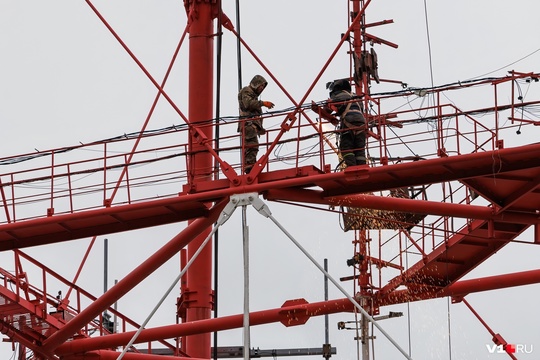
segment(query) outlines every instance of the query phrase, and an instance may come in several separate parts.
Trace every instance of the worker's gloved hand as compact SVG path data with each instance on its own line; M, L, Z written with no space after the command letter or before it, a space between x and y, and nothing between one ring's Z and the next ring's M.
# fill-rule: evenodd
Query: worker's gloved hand
M330 113L335 112L337 112L338 109L336 105L332 103L325 105L325 110L329 111Z
M272 102L268 101L264 101L263 100L262 105L270 109L271 109L275 106L274 105Z

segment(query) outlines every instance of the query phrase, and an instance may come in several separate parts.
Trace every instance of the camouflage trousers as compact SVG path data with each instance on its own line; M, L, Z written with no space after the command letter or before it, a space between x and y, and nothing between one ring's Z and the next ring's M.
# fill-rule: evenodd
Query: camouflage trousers
M244 169L251 169L253 165L257 160L257 156L259 149L258 130L256 125L252 124L246 123L243 129L243 136L242 138L243 142L242 146L244 150L243 155L243 159Z

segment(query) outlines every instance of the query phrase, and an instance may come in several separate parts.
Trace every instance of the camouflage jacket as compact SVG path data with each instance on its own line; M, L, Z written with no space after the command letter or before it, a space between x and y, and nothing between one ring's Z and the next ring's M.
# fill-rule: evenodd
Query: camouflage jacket
M261 75L255 75L248 86L243 87L238 94L239 107L239 111L241 118L248 118L239 122L238 131L242 130L240 127L243 121L250 121L257 126L259 131L263 129L263 120L260 116L262 113L262 101L258 99L260 93L257 93L257 88L261 85L265 85L266 88L267 81Z

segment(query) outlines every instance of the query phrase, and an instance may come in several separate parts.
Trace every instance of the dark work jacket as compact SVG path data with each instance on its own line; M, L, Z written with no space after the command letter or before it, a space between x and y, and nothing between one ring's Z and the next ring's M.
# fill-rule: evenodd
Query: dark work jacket
M334 104L336 108L336 115L340 116L341 124L341 128L353 127L362 126L365 124L365 119L363 115L363 109L362 104L358 101L350 101L356 99L354 95L344 90L340 91L332 92L330 95L331 100Z

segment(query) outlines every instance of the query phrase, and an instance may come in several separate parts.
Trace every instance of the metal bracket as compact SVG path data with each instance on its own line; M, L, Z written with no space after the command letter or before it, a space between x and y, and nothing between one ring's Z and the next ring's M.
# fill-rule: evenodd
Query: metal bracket
M238 194L232 195L228 204L226 205L217 221L217 225L220 226L224 224L228 219L230 219L237 207L242 206L252 205L259 213L267 218L271 216L271 212L267 205L260 199L258 193L246 193L244 194Z

